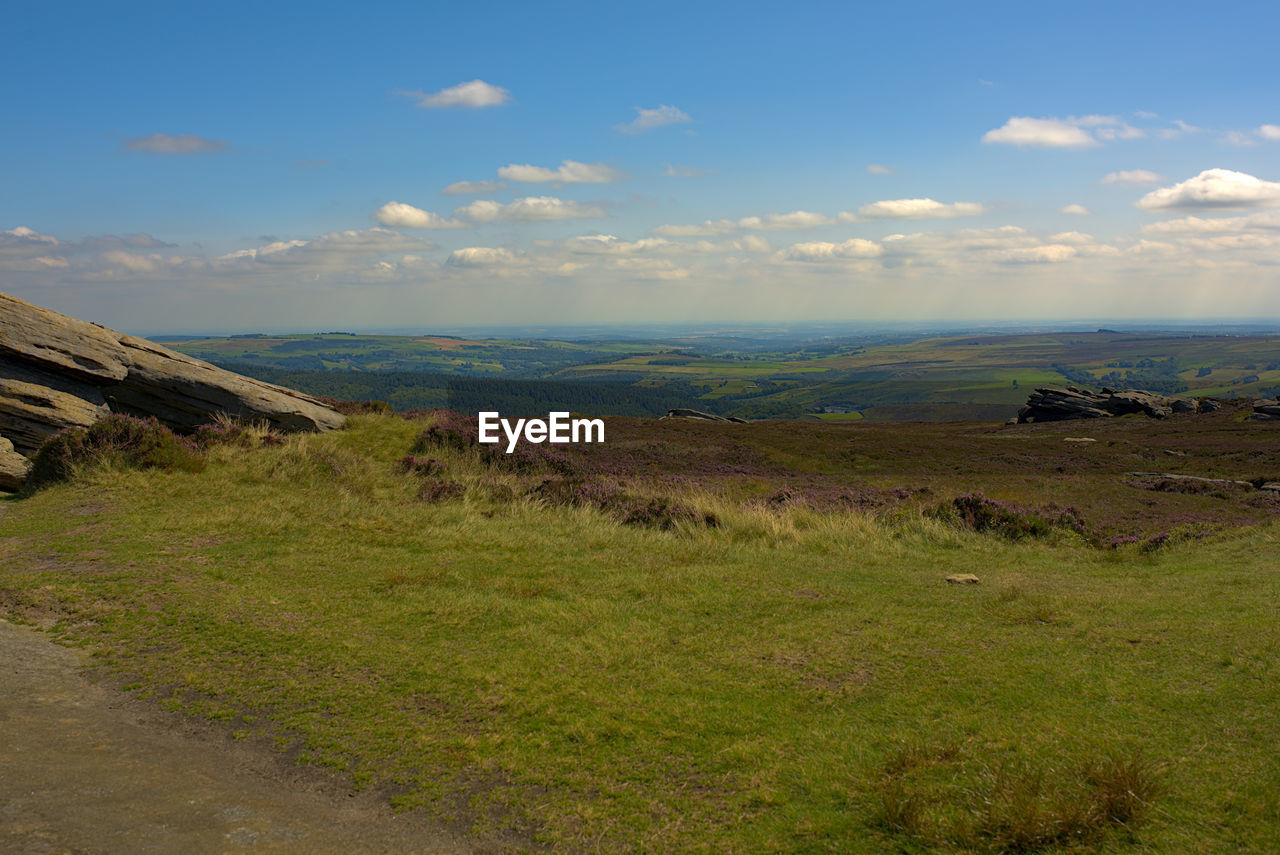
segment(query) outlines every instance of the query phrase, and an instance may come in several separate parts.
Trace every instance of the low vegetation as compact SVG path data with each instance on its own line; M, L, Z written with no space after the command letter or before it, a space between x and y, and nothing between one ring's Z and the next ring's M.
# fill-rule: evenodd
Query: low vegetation
M223 722L239 737L268 740L305 762L335 767L396 803L553 851L1056 852L1269 852L1280 833L1280 728L1274 690L1280 671L1273 507L1246 504L1262 492L1172 493L1124 484L1132 456L1148 453L1182 470L1246 469L1262 478L1271 462L1268 426L1216 416L1158 426L1140 437L1125 419L1088 427L1095 443L1064 443L1080 425L930 426L736 425L608 420L605 443L514 463L469 441L465 421L436 413L354 415L347 431L288 437L225 422L187 441L123 421L105 432L146 441L58 440L58 477L0 505L0 613L46 626L68 643L84 644L120 682L168 707ZM1179 526L1176 519L1225 502L1235 510ZM1126 535L1104 521L1109 507L1123 520L1149 520ZM170 446L183 452L166 460L127 449ZM954 573L976 574L979 585L947 585Z

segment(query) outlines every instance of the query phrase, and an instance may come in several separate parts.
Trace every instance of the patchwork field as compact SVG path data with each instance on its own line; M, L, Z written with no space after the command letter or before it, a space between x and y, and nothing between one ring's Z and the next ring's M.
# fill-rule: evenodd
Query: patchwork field
M332 382L315 372L359 372L360 396L388 400L413 382L405 373L428 372L496 379L531 379L655 388L683 398L686 405L744 418L822 418L856 412L868 420L1003 420L1014 413L1036 385L1106 386L1219 397L1266 397L1280 391L1280 337L1260 335L1249 336L1100 332L1026 335L999 335L893 340L886 336L809 341L752 342L712 338L627 341L466 340L443 337L401 337L336 335L199 339L171 343L178 350L272 380L282 370L289 372L280 382L315 391Z

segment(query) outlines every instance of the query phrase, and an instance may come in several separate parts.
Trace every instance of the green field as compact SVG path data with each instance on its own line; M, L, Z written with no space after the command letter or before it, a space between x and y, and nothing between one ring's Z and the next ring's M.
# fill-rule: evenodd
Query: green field
M1280 719L1274 687L1280 679L1276 508L1260 490L1172 492L1124 479L1124 470L1158 461L1169 471L1250 478L1280 471L1274 427L1229 412L1157 423L1131 419L1043 425L721 424L609 420L606 445L581 448L579 477L699 510L667 529L627 524L607 505L564 503L540 486L554 471L512 468L470 452L414 443L429 421L365 415L341 432L210 446L192 471L135 470L122 463L84 464L73 479L0 504L0 611L90 649L105 670L158 704L222 722L237 736L270 738L305 762L333 766L406 808L509 834L513 849L597 852L1272 852L1280 833ZM953 497L976 490L1029 508L1068 503L1083 508L1083 526L975 531L954 514ZM397 463L410 452L440 460L444 473L413 475ZM461 494L431 501L433 478L461 484ZM859 504L819 502L834 488L857 492ZM975 573L979 585L946 584L953 573Z

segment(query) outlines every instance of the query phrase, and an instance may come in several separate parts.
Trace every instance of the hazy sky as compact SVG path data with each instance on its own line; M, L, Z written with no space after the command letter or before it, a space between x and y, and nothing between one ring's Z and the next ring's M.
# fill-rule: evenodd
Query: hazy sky
M115 327L137 330L249 330L539 322L850 319L992 319L1280 316L1280 4L1270 3L683 3L10 3L0 57L0 291Z

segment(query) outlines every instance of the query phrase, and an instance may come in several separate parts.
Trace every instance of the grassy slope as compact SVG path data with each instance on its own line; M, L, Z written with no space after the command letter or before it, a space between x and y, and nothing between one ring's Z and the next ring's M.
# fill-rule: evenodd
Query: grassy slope
M956 531L910 514L894 519L753 510L703 495L725 520L720 529L665 532L625 528L593 511L496 500L481 465L461 454L441 454L453 476L472 485L464 502L418 503L414 480L393 470L422 425L391 418L360 418L351 430L248 452L223 449L202 474L101 471L5 505L0 518L0 601L11 616L56 617L62 635L86 643L168 703L294 739L304 758L347 768L364 784L391 786L401 802L523 825L556 847L605 850L879 852L896 843L909 851L953 848L930 840L928 829L967 821L963 804L1029 764L1052 781L1073 781L1081 764L1138 751L1163 766L1163 793L1135 839L1112 833L1103 849L1168 852L1269 851L1280 832L1280 730L1274 687L1280 675L1275 527L1266 526L1152 552L1098 550L1072 540L1019 544ZM906 786L949 794L925 809L922 837L888 832L878 822L887 790L885 764L916 755L933 757L937 780L911 778ZM941 581L951 572L975 572L983 584L960 588Z

